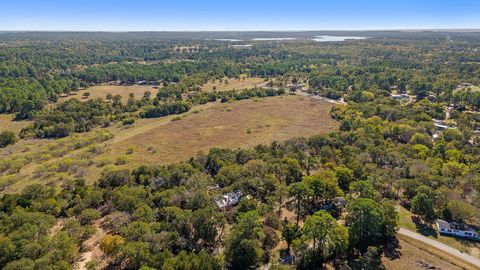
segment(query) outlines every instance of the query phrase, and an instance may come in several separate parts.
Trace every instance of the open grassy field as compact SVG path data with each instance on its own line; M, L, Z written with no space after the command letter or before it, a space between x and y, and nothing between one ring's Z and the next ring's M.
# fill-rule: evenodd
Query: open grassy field
M286 96L252 100L246 100L228 103L210 103L196 107L184 114L151 119L139 119L131 126L118 125L105 129L99 129L86 133L79 134L56 140L22 140L17 144L0 150L0 193L20 191L26 184L39 183L58 183L77 177L83 177L90 183L97 179L101 172L108 166L133 168L143 164L166 164L181 161L193 156L200 151L206 151L214 147L226 147L237 148L250 147L300 136L309 136L330 131L337 128L338 124L329 115L332 104L302 96Z
M118 95L122 96L122 102L126 102L130 93L133 93L136 99L140 99L143 95L145 91L150 91L154 97L158 91L154 86L146 85L114 85L104 84L90 87L84 90L79 91L76 95L70 95L63 97L59 98L59 102L65 101L69 99L76 98L85 101L91 99L101 98L105 100L107 94ZM91 95L87 98L83 97L83 94L88 91Z
M137 127L116 136L111 146L112 151L109 155L116 156L126 153L128 147L133 147L135 151L127 158L133 163L159 164L179 161L195 155L199 151L206 151L213 147L228 147L233 148L253 146L300 136L309 136L314 134L327 132L337 127L337 123L329 117L329 111L332 105L319 101L297 96L288 96L254 100L246 100L225 104L217 103L193 112L178 120L165 123L154 121L158 124L150 125L151 120L146 120L139 122Z
M455 248L465 253L469 254L478 258L480 258L480 242L476 242L469 240L440 235L437 231L434 225L430 227L418 225L414 222L415 218L408 210L400 206L399 205L398 210L400 218L400 226L409 230L418 232L428 237L439 241L445 244Z
M11 131L17 134L19 133L21 129L28 126L31 122L29 121L13 121L15 115L11 114L0 114L0 132L7 131Z
M255 77L240 76L240 79L232 78L224 78L220 80L210 81L202 86L202 91L212 91L215 86L217 91L236 90L248 89L256 87L261 87L266 83L264 79ZM225 84L225 80L227 80L229 84Z
M382 260L386 269L391 270L435 269L441 269L458 270L463 269L470 270L479 269L474 266L464 262L450 255L423 243L405 236L398 235L399 245L398 254L398 258L389 258L383 257Z

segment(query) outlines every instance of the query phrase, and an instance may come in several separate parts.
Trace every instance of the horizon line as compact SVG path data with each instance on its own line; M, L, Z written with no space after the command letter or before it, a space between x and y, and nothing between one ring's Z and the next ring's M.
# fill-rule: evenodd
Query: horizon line
M341 31L360 32L373 31L371 32L380 31L480 31L480 27L476 27L472 28L387 28L353 29L319 29L311 30L313 29L305 30L300 29L294 30L4 30L0 29L0 32L57 32L85 33L157 33L174 32L178 33L184 32L186 33L191 32L195 32L199 33L204 32L307 32L330 31Z

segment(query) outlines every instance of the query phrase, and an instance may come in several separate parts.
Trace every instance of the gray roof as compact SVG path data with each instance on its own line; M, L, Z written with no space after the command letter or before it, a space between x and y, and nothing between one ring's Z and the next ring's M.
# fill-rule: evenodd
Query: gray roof
M441 219L437 219L437 223L440 228L449 229L450 229L450 223L446 221Z
M457 222L449 222L441 219L437 219L437 223L439 227L439 228L455 230L462 231L476 231L475 229L465 224Z
M223 208L229 206L237 204L240 200L242 196L242 192L240 191L234 191L236 192L231 192L223 195L223 196L216 198L215 201L217 205L219 208Z

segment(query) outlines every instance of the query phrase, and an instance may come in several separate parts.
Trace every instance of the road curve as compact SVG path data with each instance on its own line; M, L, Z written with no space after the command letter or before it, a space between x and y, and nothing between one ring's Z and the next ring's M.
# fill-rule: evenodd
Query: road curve
M480 269L480 259L470 255L463 253L456 249L440 242L417 233L403 228L400 228L398 232L400 234L409 237L427 244L432 246L447 253L463 260L472 264Z

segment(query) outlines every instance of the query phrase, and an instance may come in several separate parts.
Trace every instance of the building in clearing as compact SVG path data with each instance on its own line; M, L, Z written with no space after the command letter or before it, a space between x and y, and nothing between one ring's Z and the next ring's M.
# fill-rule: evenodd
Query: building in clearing
M240 191L234 191L236 192L231 192L223 195L223 196L220 197L215 199L215 201L217 205L220 209L223 209L229 206L231 206L235 205L239 203L242 196L242 192Z
M402 94L392 94L391 96L392 98L397 100L406 99L408 100L409 99L409 95L408 94L404 94L404 93Z
M480 240L480 237L476 229L462 223L452 222L448 222L444 220L438 219L437 218L436 225L438 230L440 234L444 234L457 236L467 238L473 239Z

